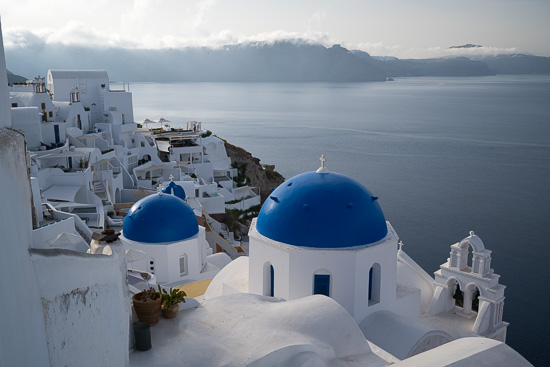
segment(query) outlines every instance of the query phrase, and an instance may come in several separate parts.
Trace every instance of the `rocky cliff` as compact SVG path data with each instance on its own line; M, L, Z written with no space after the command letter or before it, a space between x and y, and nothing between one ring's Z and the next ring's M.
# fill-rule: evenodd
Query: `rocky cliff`
M260 159L254 157L247 151L239 147L233 145L224 140L226 151L231 160L232 165L238 167L240 172L244 173L244 178L246 178L246 183L251 186L258 187L260 191L261 198L263 203L270 193L272 188L275 188L284 182L285 178L274 169L275 165L264 165L260 164Z

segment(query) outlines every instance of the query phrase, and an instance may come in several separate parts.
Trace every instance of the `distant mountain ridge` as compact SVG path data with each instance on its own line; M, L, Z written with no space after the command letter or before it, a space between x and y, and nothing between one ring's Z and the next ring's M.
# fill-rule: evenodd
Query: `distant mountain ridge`
M17 75L7 70L8 80L8 84L13 85L11 84L18 83L25 83L27 80L28 79L20 75Z
M220 49L196 48L151 50L135 49L94 49L81 47L53 46L36 50L27 48L7 49L6 54L7 64L17 66L17 72L28 75L43 74L46 69L106 69L113 80L138 81L179 81L202 82L354 82L383 81L387 78L383 71L338 45L327 48L321 45L302 43L278 42L271 44L263 43L227 46Z
M31 77L44 73L48 69L107 69L112 80L147 82L355 82L382 81L389 77L414 76L480 76L500 74L550 74L550 57L515 55L451 57L424 59L400 59L389 56L372 56L366 52L357 50L350 51L338 45L327 47L302 41L283 41L272 43L262 42L232 45L217 49L203 48L168 49L155 50L108 48L98 49L87 47L52 45L45 47L8 48L5 52L8 66L19 74ZM478 45L466 44L452 48L478 48Z
M367 52L355 50L351 52L360 57L384 71L388 77L419 76L480 76L495 75L495 72L486 64L481 61L472 60L465 57L455 57L427 59L404 59L371 57Z
M550 74L550 57L545 57L521 54L513 54L509 55L488 56L476 58L476 59L488 65L490 69L494 71L498 74Z

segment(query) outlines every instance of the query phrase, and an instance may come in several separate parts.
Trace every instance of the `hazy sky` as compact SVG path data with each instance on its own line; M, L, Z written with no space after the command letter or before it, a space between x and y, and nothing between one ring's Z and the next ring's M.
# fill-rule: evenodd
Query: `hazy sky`
M6 47L39 47L53 43L152 48L192 46L218 46L240 42L300 38L321 42L326 45L337 43L352 49L362 49L374 55L390 55L404 58L440 56L453 52L448 46L470 43L482 45L487 48L475 52L497 53L501 51L530 53L550 57L550 0L359 0L194 0L5 0L0 10Z

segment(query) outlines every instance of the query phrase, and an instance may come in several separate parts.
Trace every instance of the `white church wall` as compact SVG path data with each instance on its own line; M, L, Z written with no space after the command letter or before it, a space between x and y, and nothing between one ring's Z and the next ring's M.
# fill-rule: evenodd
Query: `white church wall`
M291 280L288 285L289 289L289 299L296 299L314 294L314 274L326 274L330 275L330 286L329 291L330 297L337 301L341 305L352 315L354 314L354 303L356 285L355 278L355 260L356 252L343 250L327 250L300 248L294 248L289 251L289 277Z
M354 278L356 279L355 290L356 297L354 318L359 322L368 315L374 312L385 309L390 309L394 306L396 298L396 278L397 264L396 260L397 244L397 237L391 229L388 236L381 243L367 247L358 251L357 252ZM379 284L375 278L372 283L372 290L377 293L369 300L369 277L370 269L373 267L379 267L380 272L379 277Z
M121 273L119 256L115 253L111 256L82 254L67 250L32 250L31 254L42 304L48 344L49 361L52 366L74 365L75 361L86 361L88 365L106 366L111 365L128 366L129 332L128 324L129 313L125 305L127 301L123 286L125 275Z
M129 248L143 251L150 256L154 258L154 267L153 271L159 283L167 282L169 278L168 268L167 249L165 245L153 244L149 244L141 243L122 238L122 242Z
M396 299L391 308L391 311L395 312L395 313L408 318L411 320L417 320L421 313L421 290L417 288L412 287L401 284L398 283L396 289Z
M166 282L170 283L179 281L183 279L195 279L199 276L201 268L200 250L198 240L198 236L169 246L167 250L168 262L167 264L169 277ZM182 256L186 256L185 263L185 273L181 276L180 269L180 259ZM203 230L203 236L204 234L204 228Z
M270 279L266 273L265 264L271 264L274 269L274 296L286 299L295 299L313 294L314 278L315 273L330 275L330 296L341 304L359 322L369 314L376 311L395 307L396 293L396 268L397 236L391 227L388 235L382 242L372 246L334 250L312 249L292 246L268 239L257 232L255 219L253 220L249 234L250 240L250 293L269 295L264 290L269 287L263 279ZM368 292L369 288L369 271L375 264L380 270L380 283L378 287L377 302L369 302ZM416 305L413 310L418 310L420 305ZM417 295L415 300L419 303Z
M419 265L402 250L398 251L397 274L397 282L404 285L415 287L421 290L421 308L424 313L428 311L434 292L434 279L427 274Z
M249 235L250 240L249 247L249 256L250 260L249 267L250 271L249 280L249 289L250 293L262 295L269 295L269 282L264 282L265 274L265 266L269 265L273 266L274 272L274 296L289 300L289 284L290 280L289 275L289 251L279 243L271 240L263 236L256 231L256 219L253 219Z
M173 283L188 279L199 279L203 263L201 260L202 253L200 247L200 241L205 240L205 232L204 228L199 226L199 233L195 236L184 241L169 243L151 244L134 241L121 237L125 247L143 251L153 258L155 262L154 271L158 283ZM181 276L180 269L180 257L186 255L186 274Z

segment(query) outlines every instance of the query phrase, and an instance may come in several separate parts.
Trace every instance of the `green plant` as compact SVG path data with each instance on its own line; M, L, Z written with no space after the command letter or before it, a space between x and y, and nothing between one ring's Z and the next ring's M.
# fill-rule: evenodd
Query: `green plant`
M245 163L239 164L238 162L234 162L230 165L234 168L237 168L237 173L238 173L237 177L234 177L233 180L237 185L239 187L245 186L247 181L246 172L247 168L247 164Z
M141 301L146 302L152 302L156 300L158 298L157 295L159 294L163 295L161 293L156 291L153 287L151 287L143 291L143 295L141 299Z
M169 292L162 288L158 285L159 292L162 297L162 305L165 309L169 309L173 306L181 302L185 303L186 293L182 290L170 288Z

